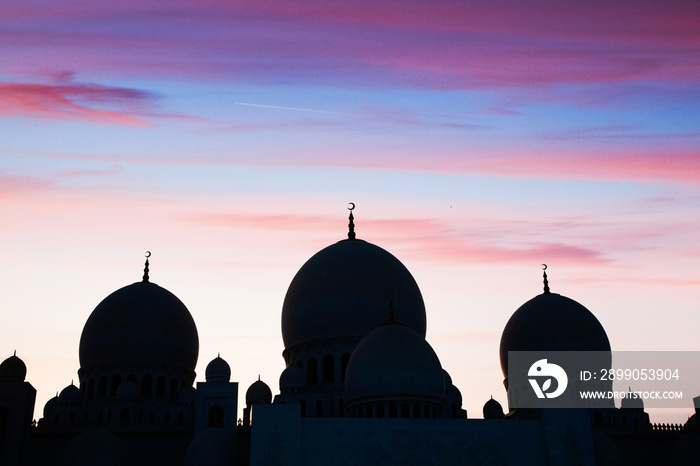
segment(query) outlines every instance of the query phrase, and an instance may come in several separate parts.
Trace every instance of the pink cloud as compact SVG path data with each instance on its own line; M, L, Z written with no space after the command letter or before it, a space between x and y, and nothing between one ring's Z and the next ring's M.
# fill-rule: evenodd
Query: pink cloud
M142 103L151 97L147 93L130 89L79 84L61 84L55 85L12 83L0 83L0 115L12 117L26 117L65 120L78 120L92 123L141 126L151 126L149 122L123 111L106 110L94 107L105 106L131 106Z
M488 227L488 231L477 228L467 234L472 238L458 238L453 230L436 219L402 219L382 220L362 219L356 229L359 239L364 239L379 245L390 243L392 249L420 260L436 261L444 263L536 263L549 260L561 264L594 265L610 262L601 253L592 249L553 242L530 242L517 247L494 247L499 233ZM236 228L294 232L325 231L338 232L328 242L343 239L342 224L337 217L290 215L258 215L246 213L198 213L184 216L181 220L199 225L206 224Z
M265 157L242 157L237 153L223 153L215 155L172 155L160 156L145 154L92 154L39 152L0 147L0 153L11 153L40 158L77 161L105 162L115 164L171 165L192 166L246 166L344 168L401 171L414 171L455 174L477 174L501 177L517 177L551 179L696 183L700 180L700 157L696 151L689 150L655 149L628 149L624 150L602 149L589 152L551 148L536 150L525 148L520 149L447 151L430 148L390 148L379 152L350 150L336 152L334 157L329 157L326 150L305 149L301 154L270 149L265 152Z
M288 215L259 215L244 213L232 213L210 212L208 213L197 213L183 216L183 219L188 222L193 222L197 224L209 224L224 227L261 229L274 230L299 231L306 231L315 230L322 231L330 229L337 225L337 219L332 219L328 217L314 216Z
M44 189L53 186L53 182L49 180L41 178L28 176L23 176L7 175L0 171L0 201L8 200L8 199L16 197L18 193L30 190Z
M583 2L546 0L475 2L439 2L378 0L330 1L301 0L290 3L278 0L245 1L165 2L161 0L140 5L133 2L87 5L84 1L37 10L18 3L9 6L5 16L24 20L0 37L2 43L23 44L15 47L0 46L0 56L7 72L38 72L45 64L47 50L51 50L64 67L163 76L214 77L230 81L251 80L258 82L334 82L375 87L404 85L426 88L462 88L527 87L567 83L601 83L643 80L698 83L700 64L696 58L700 50L700 9L694 1L655 2L651 1Z

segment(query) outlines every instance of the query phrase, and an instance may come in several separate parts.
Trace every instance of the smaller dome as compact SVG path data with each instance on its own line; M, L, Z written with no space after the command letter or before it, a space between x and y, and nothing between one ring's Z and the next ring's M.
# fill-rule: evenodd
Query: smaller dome
M357 403L408 400L422 400L445 405L445 376L437 356L432 348L424 338L409 327L396 323L389 323L379 327L366 336L355 349L348 363L346 374L346 393L348 405Z
M110 432L104 429L89 429L77 436L69 445L66 451L63 463L66 466L77 466L104 465L117 466L126 464L126 454L119 440Z
M185 466L223 466L235 464L236 460L235 438L231 433L224 429L215 427L209 427L197 435L187 449L185 461Z
M4 360L0 365L0 381L11 382L22 382L26 379L27 368L23 361L15 354Z
M606 332L596 317L580 303L559 294L546 292L531 299L518 308L508 321L503 331L499 348L501 366L504 376L508 377L508 351L583 351L610 352L611 348Z
M454 385L449 385L451 386L446 386L446 398L447 398L451 401L459 402L460 407L461 406L462 400L462 395L460 390Z
M224 382L226 383L230 381L231 374L231 370L229 364L223 359L218 355L217 358L213 359L207 366L205 372L205 376L206 382Z
M303 369L295 365L290 365L281 373L279 381L280 391L291 388L298 389L302 389L306 387L307 383L307 377Z
M504 417L503 409L500 403L496 399L491 398L491 399L487 401L484 405L483 410L483 415L484 419L499 419Z
M452 379L450 375L447 371L443 369L444 377L444 381L446 389L447 388L451 386L452 386Z
M57 395L46 402L43 409L43 414L44 418L47 418L52 416L55 411L59 408L59 396Z
M248 389L246 393L246 404L249 406L255 404L270 404L272 400L272 393L270 387L259 379L251 385Z
M630 398L622 398L621 403L621 409L626 410L644 411L644 404L642 398L631 390L630 388L628 393L633 394Z
M61 391L59 397L59 406L73 406L78 405L82 403L82 395L79 388L72 383Z
M131 380L127 380L127 381L121 384L117 389L116 394L117 398L122 399L133 399L139 396L139 390L137 384Z

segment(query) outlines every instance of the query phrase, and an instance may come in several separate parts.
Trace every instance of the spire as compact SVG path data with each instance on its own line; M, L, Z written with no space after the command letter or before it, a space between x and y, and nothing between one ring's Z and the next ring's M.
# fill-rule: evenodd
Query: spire
M143 282L148 283L149 281L149 257L151 256L151 252L150 251L146 251L145 255L146 259L145 263L143 279Z
M380 325L383 325L381 326L388 325L404 325L403 323L396 321L395 317L393 304L393 300L390 299L389 303L389 307L388 320Z
M349 217L349 226L348 239L355 240L356 236L354 229L355 225L354 224L354 217L352 212L355 208L355 204L351 202L352 203L349 203L347 208L350 212Z
M550 294L550 290L547 276L546 272L547 266L546 264L542 264L543 275L544 287L544 294Z

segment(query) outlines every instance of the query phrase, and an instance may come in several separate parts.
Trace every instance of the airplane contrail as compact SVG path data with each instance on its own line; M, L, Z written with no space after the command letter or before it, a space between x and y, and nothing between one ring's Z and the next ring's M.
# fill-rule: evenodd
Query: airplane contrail
M238 102L234 102L234 105L248 106L253 107L265 108L285 110L304 112L315 113L329 114L336 115L344 115L343 113L327 111L304 108L287 107L271 105L259 104Z

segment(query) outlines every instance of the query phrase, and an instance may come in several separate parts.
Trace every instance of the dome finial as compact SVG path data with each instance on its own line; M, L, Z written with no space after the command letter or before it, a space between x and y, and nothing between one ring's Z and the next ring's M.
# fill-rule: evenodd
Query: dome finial
M149 282L149 257L151 256L151 252L150 251L146 251L145 255L146 259L145 263L143 279L143 282Z
M547 276L546 272L547 266L546 264L542 264L543 275L544 287L544 294L550 294L550 290Z
M354 224L354 217L352 212L355 208L355 204L352 202L350 202L347 207L350 212L349 217L349 226L348 239L355 239L356 235L354 229L355 225Z

